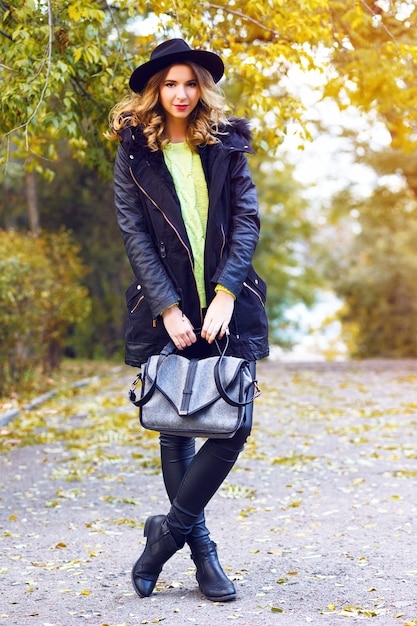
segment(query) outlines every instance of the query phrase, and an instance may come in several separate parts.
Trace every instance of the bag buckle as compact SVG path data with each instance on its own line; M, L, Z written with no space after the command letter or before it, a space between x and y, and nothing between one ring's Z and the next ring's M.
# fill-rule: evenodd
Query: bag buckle
M133 402L136 400L136 393L135 393L137 385L141 382L142 382L142 373L140 370L131 385L128 393L130 401Z
M253 382L254 388L253 401L261 395L261 389L259 385L257 380L255 380Z

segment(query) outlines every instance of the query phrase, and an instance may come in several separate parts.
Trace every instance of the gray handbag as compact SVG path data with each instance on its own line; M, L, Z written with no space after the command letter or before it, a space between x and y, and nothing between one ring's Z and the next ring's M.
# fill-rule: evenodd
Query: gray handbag
M260 393L257 381L253 379L248 361L235 357L225 356L228 344L227 338L225 348L221 351L218 344L219 356L196 359L189 359L177 353L173 343L169 342L160 353L149 358L131 388L129 394L131 402L139 408L140 423L144 428L160 432L178 435L212 438L231 438L244 421L245 409ZM136 398L136 386L140 380L142 384L140 398Z

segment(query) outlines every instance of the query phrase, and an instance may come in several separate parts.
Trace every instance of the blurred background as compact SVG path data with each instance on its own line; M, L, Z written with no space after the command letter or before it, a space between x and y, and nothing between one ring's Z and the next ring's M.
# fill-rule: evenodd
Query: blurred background
M148 58L153 46L170 37L183 37L191 46L216 50L226 62L226 76L221 82L231 114L250 118L256 154L248 158L258 190L263 229L254 264L268 284L268 310L273 359L417 358L417 106L417 1L301 0L193 0L169 1L5 0L0 2L1 161L0 178L0 395L8 393L37 372L53 372L68 358L123 363L125 311L124 292L132 278L115 218L111 171L117 146L105 138L110 108L128 93L129 73Z

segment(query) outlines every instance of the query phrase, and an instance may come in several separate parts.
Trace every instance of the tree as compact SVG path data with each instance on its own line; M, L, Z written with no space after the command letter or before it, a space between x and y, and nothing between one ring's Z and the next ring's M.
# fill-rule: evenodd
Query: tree
M392 148L368 156L366 162L374 167L379 176L379 182L369 197L361 198L345 189L334 199L330 218L333 223L328 249L327 274L336 293L345 302L340 315L346 340L353 356L364 358L376 357L395 358L415 358L417 354L417 285L415 279L415 269L417 265L415 242L417 235L417 201L414 191L408 186L406 178L399 173L394 176L384 176L384 172L391 172L398 161L398 154ZM417 166L416 157L412 161Z
M89 271L82 278L82 283L88 289L92 303L91 313L72 329L66 348L67 352L78 357L110 357L121 354L124 330L124 291L132 277L132 272L124 251L123 244L115 214L112 181L102 180L97 172L84 167L70 156L62 147L60 160L52 164L53 178L47 182L37 174L37 199L42 217L42 228L39 234L58 233L63 227L70 233L79 246L80 257ZM24 193L18 193L18 185L13 185L0 199L0 230L30 231Z
M123 344L125 308L124 291L132 279L132 272L125 253L122 239L116 219L113 196L113 187L111 181L103 181L96 172L87 169L77 162L68 158L64 158L54 166L55 176L51 182L39 188L39 203L42 208L43 228L50 232L58 232L63 226L70 231L80 247L80 255L89 271L83 279L83 283L88 289L92 303L91 315L76 326L68 342L68 346L73 354L89 358L104 357L108 358L122 353Z
M0 6L1 109L0 130L3 136L3 162L10 158L13 144L13 158L23 160L27 168L45 168L49 159L56 159L60 140L67 139L76 158L108 175L112 152L103 138L109 108L127 91L128 77L134 66L148 58L150 48L164 37L181 35L194 46L207 46L221 53L226 60L228 81L238 86L241 96L236 102L235 113L257 119L258 145L273 151L280 143L289 121L302 120L302 104L292 96L287 77L291 65L326 73L326 94L338 99L343 107L349 102L368 110L375 110L387 123L397 144L406 147L413 144L417 113L416 54L412 34L416 12L415 1L376 2L331 0L272 0L235 0L232 4L226 0L177 0L174 4L169 0L122 0L118 2L78 0L28 0L16 6L6 0ZM134 24L141 24L140 33L136 38L126 29ZM159 20L158 27L147 25L146 19L150 14Z
M268 288L267 307L271 336L275 343L284 347L290 347L293 340L293 322L289 322L285 315L289 308L302 302L308 307L314 302L317 288L323 283L311 262L314 246L314 233L308 211L308 204L302 195L303 187L294 177L294 168L283 153L278 164L271 158L256 156L251 157L250 162L258 192L262 223L260 239L255 255L254 262L261 275L267 278Z
M384 122L392 137L392 146L406 152L417 150L417 51L415 33L417 22L417 4L415 0L401 0L368 2L364 0L357 2L346 2L342 0L329 0L329 13L333 43L331 58L331 65L334 70L324 90L324 95L335 98L342 108L352 104L366 111L373 111Z
M221 53L226 62L227 80L224 84L235 114L247 116L253 121L256 148L274 159L290 122L300 122L301 141L309 135L302 104L293 94L290 69L294 67L322 74L323 96L335 99L342 109L351 105L375 115L386 124L398 154L409 154L415 150L417 114L416 48L413 41L417 0L368 1L364 0L233 0L175 0L120 0L116 3L109 0L27 0L16 6L9 0L0 2L0 59L1 105L0 130L2 137L0 156L6 167L0 171L7 197L21 201L10 175L20 168L47 173L51 162L69 153L102 180L111 175L115 147L104 139L109 109L126 93L130 73L136 65L148 59L150 50L164 38L181 35L193 46L207 47ZM282 235L284 253L280 262L259 252L259 261L285 281L277 267L284 268L288 275L286 296L279 296L280 281L270 290L273 315L282 320L281 314L294 295L309 301L313 289L310 275L309 248L301 236L305 221L290 206L287 213L276 209L280 205L278 188L270 204L262 202L264 215L263 248L275 254L274 239ZM8 205L5 223L13 224L19 219ZM288 236L301 242L290 249ZM267 174L260 182L262 188L268 180ZM32 212L36 215L36 202L32 202ZM416 175L408 168L409 180ZM289 222L293 218L295 230Z
M108 148L101 138L101 132L105 126L108 111L113 101L113 89L117 92L123 78L112 74L120 59L122 42L115 42L110 38L111 24L107 11L98 2L63 2L55 0L28 0L15 6L7 2L1 2L2 20L0 57L2 61L1 91L1 131L3 135L3 159L7 160L12 155L14 160L24 161L26 169L45 169L48 161L56 159L59 143L64 137L77 158L103 171L107 170Z
M68 233L62 231L58 234L36 237L0 231L0 393L10 384L22 381L25 375L31 375L40 365L46 372L58 366L69 330L86 317L89 313L91 303L86 289L80 284L86 270L79 257L79 248L71 239Z

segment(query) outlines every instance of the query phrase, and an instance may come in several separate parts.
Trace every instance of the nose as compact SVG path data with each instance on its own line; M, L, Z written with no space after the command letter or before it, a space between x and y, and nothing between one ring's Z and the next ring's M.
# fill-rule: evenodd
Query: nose
M178 85L177 87L177 91L176 95L178 100L185 100L187 96L186 93L185 86L181 85Z

